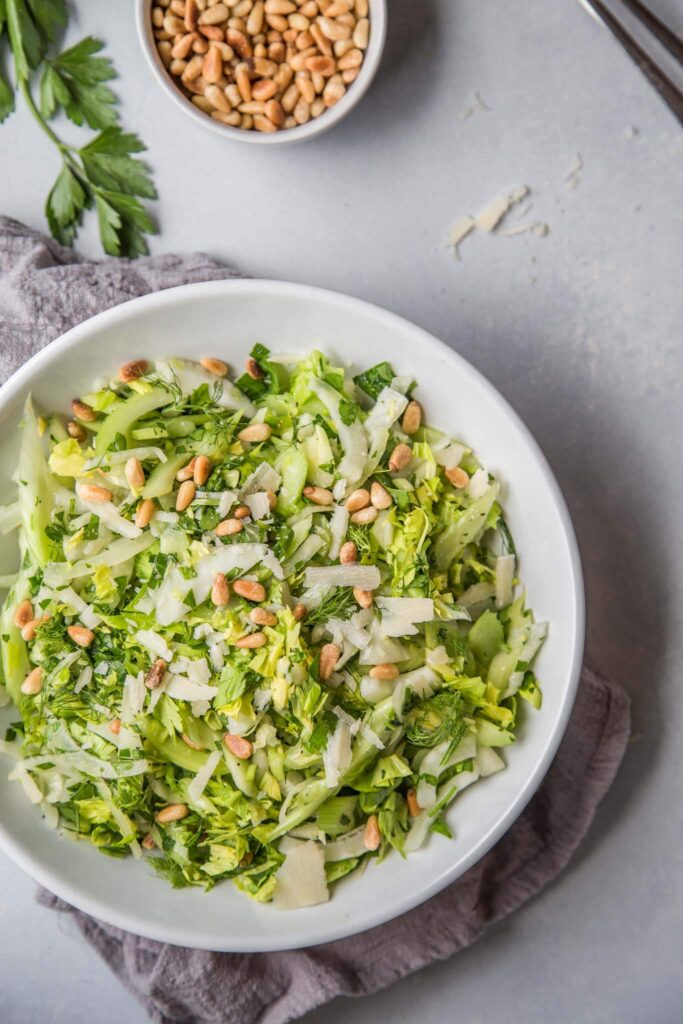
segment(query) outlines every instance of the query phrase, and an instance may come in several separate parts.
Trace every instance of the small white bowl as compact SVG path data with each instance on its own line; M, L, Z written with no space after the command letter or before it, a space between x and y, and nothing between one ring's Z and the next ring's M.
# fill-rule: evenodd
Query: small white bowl
M386 40L387 14L386 0L369 0L370 37L364 60L358 76L338 103L304 125L269 133L242 129L222 124L200 110L187 98L163 64L158 52L151 19L152 0L136 0L136 17L139 40L152 72L166 94L189 116L197 123L217 134L236 141L260 145L288 144L309 139L326 131L341 120L357 105L368 89L379 67Z
M487 852L517 818L548 770L569 718L581 668L584 632L584 599L579 555L566 504L543 454L522 421L492 385L463 358L418 327L375 306L339 294L305 286L262 280L238 280L196 284L155 293L112 308L73 328L31 359L0 390L0 482L5 501L13 500L10 476L16 460L17 427L28 392L42 410L68 410L71 398L91 388L93 378L112 375L120 365L134 358L217 356L239 370L256 340L280 352L305 352L316 346L356 368L388 359L398 374L415 376L430 422L463 439L502 482L505 513L520 554L520 570L530 606L551 628L536 665L543 692L543 708L525 715L517 743L505 750L507 769L470 787L446 813L456 839L433 834L426 846L404 860L396 854L339 884L327 904L283 913L250 900L227 881L208 894L195 889L173 890L147 864L101 856L88 842L73 844L47 828L19 784L7 780L11 762L0 755L0 848L36 880L76 907L121 928L162 941L207 949L250 952L301 947L335 940L378 925L418 905L456 879ZM16 535L0 536L0 574L17 568ZM0 735L18 713L10 707L0 710Z

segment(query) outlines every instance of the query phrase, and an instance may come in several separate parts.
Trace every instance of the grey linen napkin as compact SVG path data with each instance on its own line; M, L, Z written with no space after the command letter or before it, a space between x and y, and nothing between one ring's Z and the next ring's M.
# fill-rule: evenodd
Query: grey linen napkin
M82 933L158 1024L284 1024L339 995L362 995L374 992L438 959L444 959L476 941L489 926L533 896L560 873L589 828L598 804L613 780L625 750L630 728L629 701L622 687L585 668L571 720L558 753L542 785L520 817L496 846L459 880L420 907L384 925L351 938L305 950L263 954L223 954L171 946L135 936L88 917L43 890L38 897L43 904L72 915ZM240 276L203 255L167 256L128 261L81 262L75 254L18 223L0 217L0 381L59 333L97 312L138 295L192 281Z

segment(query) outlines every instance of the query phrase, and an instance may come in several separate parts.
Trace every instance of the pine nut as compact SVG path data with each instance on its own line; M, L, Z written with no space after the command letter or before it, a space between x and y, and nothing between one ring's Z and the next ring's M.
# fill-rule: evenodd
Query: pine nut
M348 541L341 545L339 553L339 558L340 564L351 564L357 562L357 556L358 556L356 544L352 541Z
M369 674L373 679L391 681L397 678L399 674L399 670L395 664L385 663L384 663L373 666L370 670Z
M230 126L236 127L240 126L242 118L240 114L236 111L226 114L216 110L214 110L211 115L212 118Z
M301 98L294 108L294 119L298 125L305 125L310 119L310 105L302 96Z
M261 77L272 77L277 70L277 66L275 62L264 58L255 58L253 62L254 72Z
M335 56L338 60L354 49L353 42L350 38L346 40L339 40L335 42L333 48Z
M421 810L421 808L418 802L415 789L410 788L406 794L406 800L410 817L417 817Z
M388 465L390 471L397 472L406 467L412 459L412 452L409 446L403 443L399 443L394 449L390 457Z
M377 519L378 513L377 509L373 506L369 506L354 513L350 518L351 523L358 525L367 525L372 523Z
M336 62L332 57L318 56L307 57L305 63L305 67L313 73L318 74L324 77L329 77L335 74L336 70Z
M316 17L318 13L318 6L315 0L307 0L300 6L300 13L304 16L310 19Z
M256 581L244 579L238 579L233 582L233 591L238 595L251 602L261 602L265 600L266 596L266 591L263 585Z
M204 44L204 41L218 42L223 43L225 38L225 33L219 26L201 26L199 29L199 34L204 39L195 39L196 42L201 42L204 46L204 52L208 52L208 46Z
M148 364L146 360L142 359L138 359L127 363L120 367L118 375L121 382L128 383L138 379L146 373L148 369Z
M208 52L209 46L207 39L200 36L197 36L194 40L192 48L193 53L204 56Z
M297 50L301 51L309 49L316 44L309 31L304 31L299 33L294 41L294 44Z
M308 104L312 104L315 98L315 90L309 75L305 72L298 72L296 78L297 86L304 101Z
M252 36L259 34L262 30L264 22L264 16L265 10L263 0L257 0L250 12L247 21L247 33Z
M202 73L205 58L197 54L188 62L182 75L182 80L185 85L187 85L199 77Z
M97 415L91 407L85 403L76 399L71 402L72 412L75 418L84 422L92 422L96 420Z
M205 455L202 454L197 456L194 467L193 474L194 482L198 488L202 486L206 483L211 471L211 464L209 458Z
M217 573L214 580L211 592L211 601L217 607L224 607L228 602L230 597L228 581L223 573Z
M234 17L244 18L250 12L253 5L253 0L240 0L232 9L233 18Z
M363 488L360 488L353 491L346 501L345 505L347 510L351 513L358 511L366 507L370 504L371 496L367 489Z
M379 848L381 841L381 836L377 816L373 814L368 817L364 831L364 844L367 850L374 851Z
M235 28L229 28L226 33L226 41L238 55L243 62L253 57L253 47L246 35L241 31Z
M333 53L333 48L330 42L322 32L320 26L316 23L312 23L309 29L311 35L320 51L324 56L331 57Z
M267 643L267 639L264 633L260 632L253 632L242 637L235 642L235 646L241 649L257 649L263 646Z
M273 14L266 14L266 21L269 26L283 33L287 31L288 24L287 20L284 16Z
M291 28L305 34L310 27L310 20L299 13L293 13L288 17L288 21ZM313 41L311 36L311 43L306 44L310 46Z
M194 472L194 468L196 461L196 455L183 467L176 473L175 480L181 483L185 481L193 479Z
M270 511L272 511L276 508L277 502L277 497L274 491L268 490L265 493L267 497L268 502Z
M176 77L182 77L187 66L187 63L183 60L172 60L169 69L172 75Z
M233 515L235 519L241 520L250 517L251 513L249 506L245 505L239 505L234 511Z
M292 613L295 620L301 622L306 616L307 612L307 608L303 603L299 602L295 606Z
M243 523L235 518L230 518L219 523L215 529L215 534L219 537L232 536L242 531L243 527Z
M249 759L252 755L253 751L253 744L243 736L227 733L222 737L225 745L234 756L241 760Z
M319 678L324 681L329 680L339 659L341 652L339 647L331 642L323 646L320 653L319 664Z
M229 16L228 8L224 4L220 3L208 8L199 15L198 21L200 25L215 25L228 20Z
M228 374L229 368L226 363L219 359L211 357L206 357L200 360L200 365L209 372L219 377L224 377Z
M245 367L248 374L252 379L259 380L264 378L265 374L263 370L253 357L249 357L246 362Z
M457 466L444 471L446 477L453 487L460 489L465 488L469 483L470 478L466 471Z
M44 614L29 621L21 628L21 633L22 639L26 642L30 642L35 639L37 630L46 622L50 619L49 615Z
M202 107L204 103L208 103L209 112L216 110L224 114L229 114L232 110L231 106L224 92L219 86L214 84L207 86L205 93L205 97L193 97L193 102L197 105Z
M378 481L374 481L371 486L371 502L374 507L379 510L387 509L391 506L393 499L387 490Z
M67 627L67 633L74 643L83 648L89 647L92 643L94 639L94 635L93 631L81 625L74 624Z
M296 5L288 0L266 0L265 5L265 10L266 14L286 15L296 11Z
M138 507L135 518L135 524L139 529L144 529L149 523L155 510L155 503L153 499L143 499Z
M316 117L320 115L326 108L324 102L321 97L317 96L311 106L311 113L312 117Z
M372 606L373 602L373 595L372 591L364 590L360 588L353 588L353 596L360 607L366 609Z
M211 46L204 60L203 71L203 76L206 82L210 84L215 84L222 76L222 70L223 68L221 54L217 48Z
M414 435L421 426L422 418L422 412L420 404L416 400L411 400L406 407L403 416L401 425L403 432L409 435Z
M31 600L25 599L15 609L13 617L13 622L15 626L21 630L28 623L34 619L34 612Z
M314 47L308 48L310 49L299 51L294 51L290 54L287 55L287 60L290 66L296 71L302 71L306 69L306 64L307 60L317 55Z
M29 673L21 684L20 689L23 694L30 696L34 696L41 692L43 684L43 669L38 666Z
M217 112L211 102L204 96L195 95L191 97L191 101L197 108L201 109L204 113L208 113L212 116ZM210 89L218 88L210 85L207 89L207 94Z
M85 502L90 503L99 503L110 502L112 499L112 492L106 488L94 484L82 483L78 485L77 491L79 498Z
M325 488L312 486L304 486L302 495L315 504L322 506L328 506L332 505L334 501L334 497L331 491Z
M87 432L85 428L79 424L73 421L69 421L67 424L67 432L69 436L75 439L80 443L83 443L87 438Z
M192 33L189 33L182 37L179 42L174 45L170 52L173 59L185 59L190 53L194 39Z
M188 508L194 499L196 491L196 486L193 480L185 480L180 485L176 497L175 508L177 512L181 512Z
M157 688L162 682L167 669L167 664L164 659L158 658L152 665L147 672L145 678L145 684L148 689L152 690Z
M172 15L169 15L163 18L163 28L170 36L174 36L180 33L184 33L185 27L184 22L177 17Z
M356 0L355 5L355 10L356 14L359 19L367 18L368 13L369 9L369 4L368 0Z
M190 32L197 28L199 14L198 7L196 0L186 0L185 9L184 21L186 29Z
M125 468L125 475L132 490L139 490L145 485L145 474L141 463L138 458L133 456L126 461Z
M113 718L109 723L109 729L114 735L118 735L120 733L121 725L121 718Z
M225 93L232 107L237 107L242 102L242 98L236 84L232 83L225 88Z
M259 80L252 85L252 95L255 100L264 103L273 98L278 93L278 87L274 80Z
M363 56L362 52L358 48L351 49L339 58L337 62L338 69L343 71L357 68L362 64Z
M342 80L346 86L351 84L358 76L360 68L354 68L342 71Z
M315 104L320 107L321 112L326 108L321 95L325 85L325 78L321 75L315 72L312 72L311 77L314 88L318 95L319 103Z
M163 25L164 15L163 10L159 7L154 7L152 11L152 24L157 28L161 28Z
M276 99L270 99L265 106L265 113L267 118L277 127L283 127L285 120L285 114L280 102Z
M283 71L293 71L288 65L281 63L285 60L286 50L283 42L276 42L270 44L268 47L268 57L279 65L278 71L274 77L277 82L279 77Z
M326 17L321 17L317 19L317 23L320 27L321 31L326 38L331 41L350 38L352 34L350 27L337 20L332 20Z
M291 84L286 90L281 98L281 104L285 112L290 113L294 110L300 96L297 84Z
M253 116L258 115L263 115L264 105L263 103L257 102L252 100L252 102L240 104L239 111L244 114L248 114Z
M168 805L159 811L155 816L156 821L160 824L165 824L181 820L189 814L189 809L186 804L172 804Z
M364 18L359 20L353 32L353 38L354 46L361 50L365 50L368 46L370 25L368 18Z
M249 443L258 443L267 441L270 437L272 433L271 427L265 423L254 423L246 427L238 433L239 440Z
M156 848L156 842L151 832L148 832L141 841L141 846L146 850L151 850Z
M341 76L335 76L328 81L323 91L323 99L327 108L334 105L345 95L346 89Z
M261 607L256 607L251 610L249 617L254 624L262 626L275 626L277 623L277 615Z

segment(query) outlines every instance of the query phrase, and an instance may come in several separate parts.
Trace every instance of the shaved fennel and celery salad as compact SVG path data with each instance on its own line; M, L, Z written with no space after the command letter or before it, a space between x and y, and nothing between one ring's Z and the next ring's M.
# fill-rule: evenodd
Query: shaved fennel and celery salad
M501 749L512 743L525 704L540 708L541 694L532 664L546 634L546 624L536 624L519 588L515 548L498 501L500 487L469 448L426 423L413 379L398 377L386 361L353 377L317 350L304 357L279 357L257 344L243 374L232 380L220 359L135 361L72 402L71 418L25 406L16 476L18 500L0 510L0 531L17 530L22 562L17 575L0 580L8 590L0 624L3 695L20 711L0 746L14 761L10 771L50 826L113 857L143 857L174 886L211 886L226 878L254 899L288 909L328 900L330 884L395 850L404 857L420 848L433 832L452 837L445 811L465 788L505 767Z

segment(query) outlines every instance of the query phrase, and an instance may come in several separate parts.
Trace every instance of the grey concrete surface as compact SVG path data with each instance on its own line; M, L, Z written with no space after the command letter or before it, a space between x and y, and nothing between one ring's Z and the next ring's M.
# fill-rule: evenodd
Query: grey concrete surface
M682 391L683 138L679 126L616 44L571 0L390 0L389 43L378 79L358 110L332 133L299 147L263 150L227 143L190 123L163 96L142 62L132 21L132 3L80 2L75 32L102 34L118 64L125 125L145 138L160 194L155 252L201 248L252 273L322 285L367 298L408 317L447 341L486 373L519 410L542 444L567 495L583 552L589 603L588 655L596 667L622 680L633 697L634 735L622 770L578 856L558 881L473 948L370 999L337 1003L306 1018L312 1024L403 1022L489 1024L503 1019L511 1024L675 1024L683 1018L681 811L683 704L681 693L683 576ZM0 1018L7 1024L142 1024L144 1014L69 926L33 903L34 884L0 856ZM0 129L1 210L40 228L42 200L57 169L54 156L23 110ZM532 189L530 215L550 224L548 236L470 237L456 263L443 242L452 220L522 182ZM652 6L683 34L681 0L650 0ZM491 109L463 118L476 89ZM565 179L578 153L583 165L575 189ZM78 244L94 256L97 243L89 226Z

